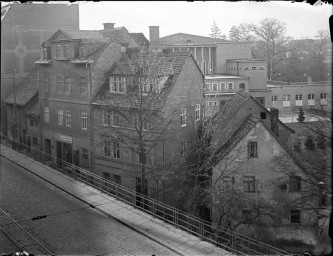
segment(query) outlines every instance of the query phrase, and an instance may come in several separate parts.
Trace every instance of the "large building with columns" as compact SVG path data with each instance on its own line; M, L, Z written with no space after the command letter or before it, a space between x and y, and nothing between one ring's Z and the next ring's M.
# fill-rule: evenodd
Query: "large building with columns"
M205 75L206 117L212 116L226 100L236 93L237 90L241 89L252 94L264 107L271 107L271 91L267 89L266 83L267 79L267 60L252 59L251 44L248 42L240 42L201 36L182 33L179 33L163 37L159 37L159 26L149 26L150 36L150 50L154 52L191 52L202 72Z

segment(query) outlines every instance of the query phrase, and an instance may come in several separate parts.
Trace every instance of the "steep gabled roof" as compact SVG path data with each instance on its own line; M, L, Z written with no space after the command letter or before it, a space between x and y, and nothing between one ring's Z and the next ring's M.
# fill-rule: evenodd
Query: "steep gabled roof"
M260 122L260 118L251 113L239 124L240 123L234 123L233 125L229 125L227 124L220 128L215 130L215 132L219 134L217 135L218 139L215 143L217 143L213 146L216 148L214 155L218 155L220 157L224 157L225 153L226 154L243 139L258 122Z
M34 67L34 68L24 79L16 88L15 98L16 100L16 105L21 106L23 106L27 104L38 92L38 67ZM4 101L4 102L12 104L14 104L14 92L12 92Z
M52 35L48 41L50 41L54 40L61 34L62 34L69 40L92 39L96 39L100 38L101 39L103 38L102 34L98 31L88 30L71 30L59 29L57 32Z
M149 40L145 37L143 33L130 33L130 35L135 41L141 45L149 45Z
M116 70L127 77L138 73L143 76L149 76L149 72L159 79L158 82L160 86L161 90L158 97L151 102L152 106L157 109L163 107L168 94L171 90L177 78L181 72L187 60L191 57L189 53L164 53L155 54L149 53L151 54L143 54L138 57L137 56L123 59L112 66L108 72L106 72L106 79ZM95 103L101 105L106 104L105 98L108 98L107 104L112 104L118 106L130 107L136 104L129 101L134 99L126 99L126 95L113 94L108 96L108 82L106 82L97 94ZM148 96L147 100L152 100Z
M169 44L184 45L192 45L190 44L197 45L208 44L215 45L213 44L224 42L228 42L227 40L221 39L217 39L209 37L200 36L196 35L182 33L178 33L176 34L170 35L165 37L161 37L158 42L161 43Z

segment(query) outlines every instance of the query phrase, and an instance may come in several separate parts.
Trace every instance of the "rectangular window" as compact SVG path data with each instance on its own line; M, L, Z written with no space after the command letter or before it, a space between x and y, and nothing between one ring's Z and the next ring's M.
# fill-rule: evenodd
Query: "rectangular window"
M85 77L80 77L80 93L82 94L86 94L87 92L87 82Z
M109 78L110 84L110 92L124 93L126 91L125 84L125 77L116 76L112 76Z
M84 148L82 148L82 166L88 167L88 149Z
M315 105L315 94L308 94L308 105Z
M251 69L253 70L257 70L257 67L256 66L252 66Z
M59 58L61 57L61 45L56 45L56 56L54 57Z
M43 59L47 60L48 58L47 52L47 48L43 48Z
M244 176L243 187L244 185L244 192L250 193L254 193L255 191L255 176Z
M298 94L296 95L295 96L295 100L298 101L298 100L302 100L302 94Z
M228 176L223 176L222 178L223 186L223 190L229 190L233 187L234 183L234 177Z
M47 72L43 72L43 88L44 92L47 92L49 88L49 83L50 77L48 73Z
M290 215L290 223L301 223L301 217L300 219L301 215L300 210L291 210Z
M220 85L219 91L225 91L226 89L226 83L225 82L221 82Z
M205 85L205 89L208 90L210 90L210 83L206 83Z
M259 70L264 70L264 67L263 66L259 66Z
M325 93L320 93L320 105L327 105L327 94Z
M82 129L87 130L87 112L83 112L82 111L81 116Z
M233 90L234 88L234 83L232 82L228 82L228 90Z
M113 175L114 177L114 182L119 185L121 185L121 176L119 175Z
M217 91L218 83L212 83L212 91L216 91L215 92Z
M301 191L301 177L299 176L290 176L289 179L289 192L297 192Z
M108 126L112 124L112 118L111 120L112 116L111 113L110 113L106 111L104 111L103 120L103 124L104 126Z
M250 68L248 67L244 67L244 70L250 70Z
M57 93L62 93L63 91L63 78L61 76L57 76Z
M272 100L273 102L277 102L277 96L275 95L276 96L272 96Z
M30 117L30 126L34 126L34 118Z
M111 156L111 142L109 141L105 141L104 144L104 156L109 157Z
M255 97L255 98L260 104L265 105L265 97Z
M58 125L63 125L63 110L58 110Z
M196 121L200 120L200 104L196 104L195 111L195 119Z
M67 60L69 57L69 45L65 45L64 50L64 56Z
M49 107L44 107L44 121L48 123L49 121Z
M79 49L79 58L81 59L85 58L85 51L84 46L80 46Z
M69 127L71 126L71 111L66 111L66 126Z
M114 113L113 116L113 121L112 126L117 127L121 126L120 125L120 116L119 115Z
M320 93L320 99L327 99L327 94L325 93Z
M290 95L283 95L283 107L290 107Z
M302 94L296 94L295 97L295 105L298 106L302 106L303 105L302 98Z
M182 108L181 111L181 127L186 126L186 108Z
M66 77L64 79L64 92L65 94L69 94L70 92L70 78Z
M118 142L114 142L113 145L113 157L116 158L120 159L120 143Z
M258 157L257 150L257 142L248 142L248 157Z
M315 94L308 94L308 100L314 100L315 98Z
M179 155L184 156L187 148L187 143L185 139L181 142L180 153L181 154Z
M203 73L206 74L207 74L207 63L205 62L203 62Z

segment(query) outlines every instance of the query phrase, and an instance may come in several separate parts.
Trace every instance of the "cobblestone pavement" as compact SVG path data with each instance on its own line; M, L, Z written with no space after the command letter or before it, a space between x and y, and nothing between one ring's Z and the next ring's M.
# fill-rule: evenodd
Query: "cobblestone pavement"
M64 192L33 175L23 170L18 166L1 157L0 182L0 207L9 211L20 223L35 233L44 246L57 255L63 254L88 255L104 254L111 255L175 255L175 252L160 244L125 226L116 220L105 215L91 208L86 204L70 196ZM12 249L8 243L0 235L0 252L2 253ZM46 215L46 217L38 220L30 220L33 218Z

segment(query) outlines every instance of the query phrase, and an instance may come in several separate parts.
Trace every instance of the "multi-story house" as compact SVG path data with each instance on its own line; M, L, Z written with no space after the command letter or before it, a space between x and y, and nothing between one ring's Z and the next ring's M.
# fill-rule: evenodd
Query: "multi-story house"
M270 107L271 100L270 91L266 89L267 71L267 60L252 59L251 44L247 42L237 42L188 34L183 33L179 33L159 38L159 26L150 26L150 47L151 51L191 52L205 76L206 84L206 117L212 116L218 109L221 101L223 102L228 99L240 88L252 94L266 107Z
M7 123L5 106L3 101L13 90L13 83L19 84L24 78L34 68L34 62L40 57L40 45L59 29L79 29L79 6L76 4L69 5L65 4L40 4L36 3L30 4L12 3L1 7L1 129L5 134L7 130Z
M94 164L95 170L98 175L141 193L141 182L143 178L147 180L146 194L173 205L177 205L177 195L183 175L182 168L185 164L185 155L195 140L197 130L203 120L203 93L204 77L193 56L189 53L151 53L143 55L125 57L114 64L106 74L107 80L98 93L93 106L95 151Z
M91 169L92 158L93 153L91 133L92 120L91 115L91 100L104 82L104 77L105 71L123 55L126 51L137 52L141 50L141 45L131 38L128 32L125 28L114 28L113 23L104 23L104 30L98 31L70 30L59 30L48 40L42 44L42 55L40 60L36 61L39 72L39 85L41 107L42 145L43 150L58 158L85 168Z
M308 211L303 204L295 204L298 198L304 198L315 207L320 207L318 197L314 196L313 191L310 187L311 182L298 161L290 152L293 138L293 130L279 121L277 109L267 110L255 99L247 93L240 91L236 93L206 125L207 132L211 135L210 140L210 163L212 167L212 178L210 190L212 197L211 207L212 211L212 223L234 229L239 232L251 232L262 239L271 238L271 242L275 239L298 239L300 243L311 245L316 244L317 234L317 228L316 223L318 219L313 210Z

